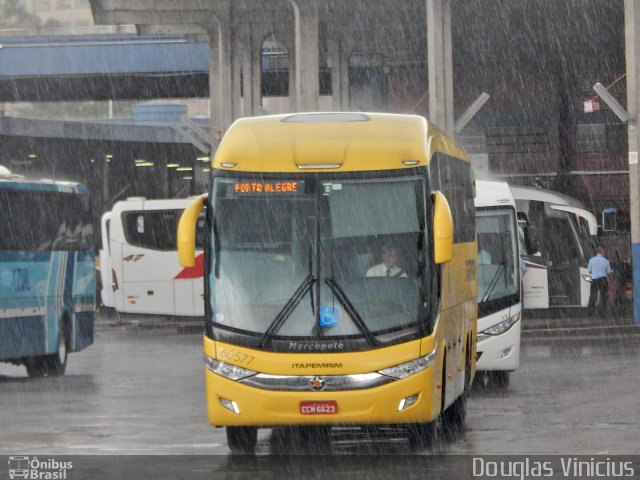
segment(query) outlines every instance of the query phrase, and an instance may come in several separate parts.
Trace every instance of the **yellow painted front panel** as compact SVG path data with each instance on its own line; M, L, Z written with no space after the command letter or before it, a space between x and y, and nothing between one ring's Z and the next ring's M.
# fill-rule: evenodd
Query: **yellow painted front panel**
M439 412L439 391L433 386L438 382L439 368L431 367L424 372L371 389L334 392L281 392L260 389L232 381L205 369L208 413L210 422L217 426L240 425L283 425L337 423L387 423L426 422L432 420ZM263 373L286 375L340 375L372 372L418 358L426 348L429 354L435 346L432 337L370 351L333 354L277 353L260 351L217 342L205 337L204 342L205 355ZM303 415L299 413L300 401L335 400L338 404L338 413L334 415ZM404 397L420 394L418 403L398 413L398 404ZM219 398L236 401L242 414L236 414L222 407Z
M438 415L438 403L433 401L433 367L415 375L372 389L332 392L281 392L264 390L251 387L232 381L206 370L206 392L209 422L215 426L247 426L252 425L265 426L316 424L392 424L410 422L429 422ZM321 401L324 400L336 400L338 407L337 413L330 415L302 415L299 411L301 401ZM402 412L398 412L398 405L402 399L415 394L420 395L418 402ZM220 405L220 398L235 401L239 408L240 414L233 413Z
M420 356L421 346L420 339L398 345L367 351L343 353L277 353L237 346L214 341L204 336L204 349L205 355L224 362L263 373L275 375L340 375L364 373L368 373L416 359ZM430 340L425 340L427 348Z

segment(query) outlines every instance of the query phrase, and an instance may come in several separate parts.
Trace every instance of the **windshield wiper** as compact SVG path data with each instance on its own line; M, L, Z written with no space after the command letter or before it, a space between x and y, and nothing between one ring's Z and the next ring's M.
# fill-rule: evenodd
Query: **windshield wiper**
M504 263L500 263L494 275L491 280L489 285L479 305L483 305L488 299L493 292L498 282L499 276L502 271L505 267Z
M379 345L380 343L373 335L355 307L348 298L343 290L333 278L326 278L325 282L332 291L346 312L371 346Z
M214 277L219 279L220 273L220 239L219 239L217 223L216 219L214 217L213 224L214 248Z
M317 280L310 273L289 299L277 315L263 335L258 344L258 347L263 347L266 342L278 331L294 310L303 298L309 291Z

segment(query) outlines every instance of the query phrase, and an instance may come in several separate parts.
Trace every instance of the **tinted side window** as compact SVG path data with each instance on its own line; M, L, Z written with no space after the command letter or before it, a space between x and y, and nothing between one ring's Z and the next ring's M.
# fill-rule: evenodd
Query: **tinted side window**
M17 190L1 190L0 195L0 223L3 229L0 239L0 249L28 251L35 250L87 250L93 247L93 231L89 197L72 193Z
M170 210L162 210L130 211L122 213L122 223L127 243L131 245L150 249L166 251L176 250L177 228L182 211L178 209L172 209ZM204 229L204 217L198 221L196 240L197 247L202 248L205 240Z
M430 166L430 175L433 189L441 191L446 197L450 205L454 224L454 243L472 242L475 238L475 211L472 178L470 164L466 161L440 153L435 153Z

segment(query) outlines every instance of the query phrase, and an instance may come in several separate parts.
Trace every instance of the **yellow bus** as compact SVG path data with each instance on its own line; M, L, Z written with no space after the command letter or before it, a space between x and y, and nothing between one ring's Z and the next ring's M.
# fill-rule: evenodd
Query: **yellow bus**
M196 225L201 211L206 204L205 289L205 317L204 355L208 417L212 426L225 427L231 452L251 452L256 446L258 428L291 425L406 425L410 442L423 445L433 440L438 417L446 428L464 426L467 394L475 374L477 317L474 183L464 151L422 116L359 113L307 113L240 119L228 129L212 161L212 184L209 193L194 200L185 210L178 226L178 247L181 265L188 267L194 263Z

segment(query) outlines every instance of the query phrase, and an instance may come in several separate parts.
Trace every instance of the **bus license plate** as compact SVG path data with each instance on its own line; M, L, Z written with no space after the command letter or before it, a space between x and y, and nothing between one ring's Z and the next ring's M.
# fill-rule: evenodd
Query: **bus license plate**
M319 415L336 414L338 410L337 403L336 401L301 401L300 404L300 413L304 415Z

